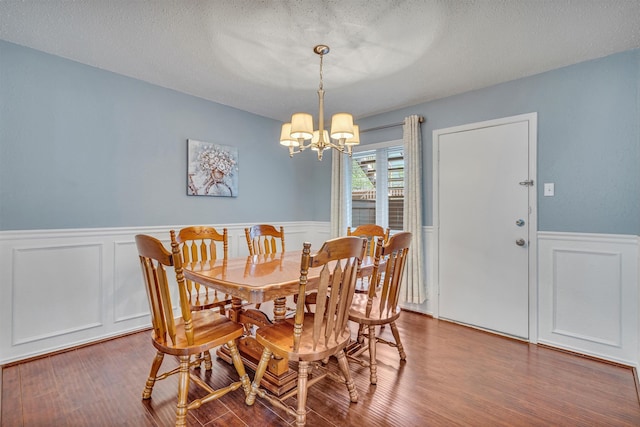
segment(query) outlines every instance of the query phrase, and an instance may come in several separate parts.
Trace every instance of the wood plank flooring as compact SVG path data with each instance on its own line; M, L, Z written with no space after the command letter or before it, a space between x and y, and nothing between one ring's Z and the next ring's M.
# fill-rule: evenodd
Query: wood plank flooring
M359 403L351 404L345 386L329 379L319 382L310 389L308 404L308 426L640 426L640 407L632 370L513 340L410 312L404 312L398 325L408 357L406 362L400 363L396 349L378 345L378 386L369 386L367 369L351 363L359 394ZM2 373L1 422L2 427L72 426L169 426L174 424L177 382L175 377L156 383L151 401L141 401L141 394L154 353L148 332L142 332L102 343L4 368ZM242 390L238 390L188 413L189 426L287 426L294 422L293 417L269 407L259 397L254 407L245 406ZM225 384L236 375L231 366L217 359L213 373L203 373L201 377L214 386ZM164 364L178 365L174 359L166 356ZM190 398L201 393L197 388L191 387ZM383 337L391 338L390 329L383 330Z

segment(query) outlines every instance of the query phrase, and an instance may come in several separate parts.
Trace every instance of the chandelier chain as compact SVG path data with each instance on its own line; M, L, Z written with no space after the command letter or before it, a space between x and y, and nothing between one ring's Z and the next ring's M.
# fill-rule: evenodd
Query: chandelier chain
M323 59L324 55L322 54L320 54L320 79L319 90L323 90Z

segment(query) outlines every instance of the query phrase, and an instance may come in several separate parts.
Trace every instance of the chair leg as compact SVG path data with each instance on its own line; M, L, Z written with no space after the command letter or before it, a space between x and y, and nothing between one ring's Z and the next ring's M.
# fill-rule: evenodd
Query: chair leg
M364 340L364 325L362 324L358 324L357 341L358 343L363 344Z
M255 402L256 395L260 386L261 380L267 368L272 352L265 347L255 373L254 379L251 385L251 389L249 394L246 398L246 404L250 406Z
M401 360L406 361L406 354L404 350L403 346L401 342L399 332L397 326L393 321L390 325L395 340L400 357Z
M209 350L208 350L203 353L204 359L205 370L212 370L212 361L211 354Z
M351 376L349 368L347 359L343 350L336 354L336 355L340 369L345 379L345 383L347 387L350 397L350 401L355 403L358 399L358 395L356 387L354 382Z
M376 346L375 325L368 325L369 341L370 368L370 383L374 385L377 384L377 371L376 350Z
M227 342L227 346L231 355L234 366L236 370L239 375L246 398L251 390L251 386L250 382L249 377L246 373L245 368L240 356L235 340L230 340L232 341Z
M176 412L176 426L186 426L187 405L189 382L190 356L180 356L180 362L178 378L178 402Z
M150 399L152 391L156 380L157 374L161 365L163 361L164 355L161 351L157 351L156 355L152 363L151 370L144 389L142 395L142 399Z
M309 368L310 367L309 362L304 361L300 361L298 368L297 393L297 397L296 426L304 426L306 422L306 411L307 389L307 384Z

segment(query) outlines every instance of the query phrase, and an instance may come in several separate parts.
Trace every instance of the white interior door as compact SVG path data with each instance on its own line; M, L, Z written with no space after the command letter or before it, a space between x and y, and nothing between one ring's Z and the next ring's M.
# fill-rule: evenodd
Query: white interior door
M534 191L525 181L529 181L529 121L522 121L439 134L437 148L439 152L437 202L439 227L438 234L438 254L439 312L440 317L527 339L529 335L529 233L530 214L529 191Z

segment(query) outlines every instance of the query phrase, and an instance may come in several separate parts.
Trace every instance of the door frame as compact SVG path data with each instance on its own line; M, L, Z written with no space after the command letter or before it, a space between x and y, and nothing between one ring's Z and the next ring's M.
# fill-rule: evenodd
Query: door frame
M434 317L439 319L439 297L440 291L439 268L439 231L440 227L439 212L439 184L440 164L439 160L440 136L448 134L526 121L528 125L529 136L528 153L529 160L528 164L529 179L534 181L528 195L529 211L528 246L528 308L529 342L537 344L538 336L538 291L537 268L537 163L537 112L525 114L433 130L433 150L432 154L433 162L433 259L433 303L432 308Z

